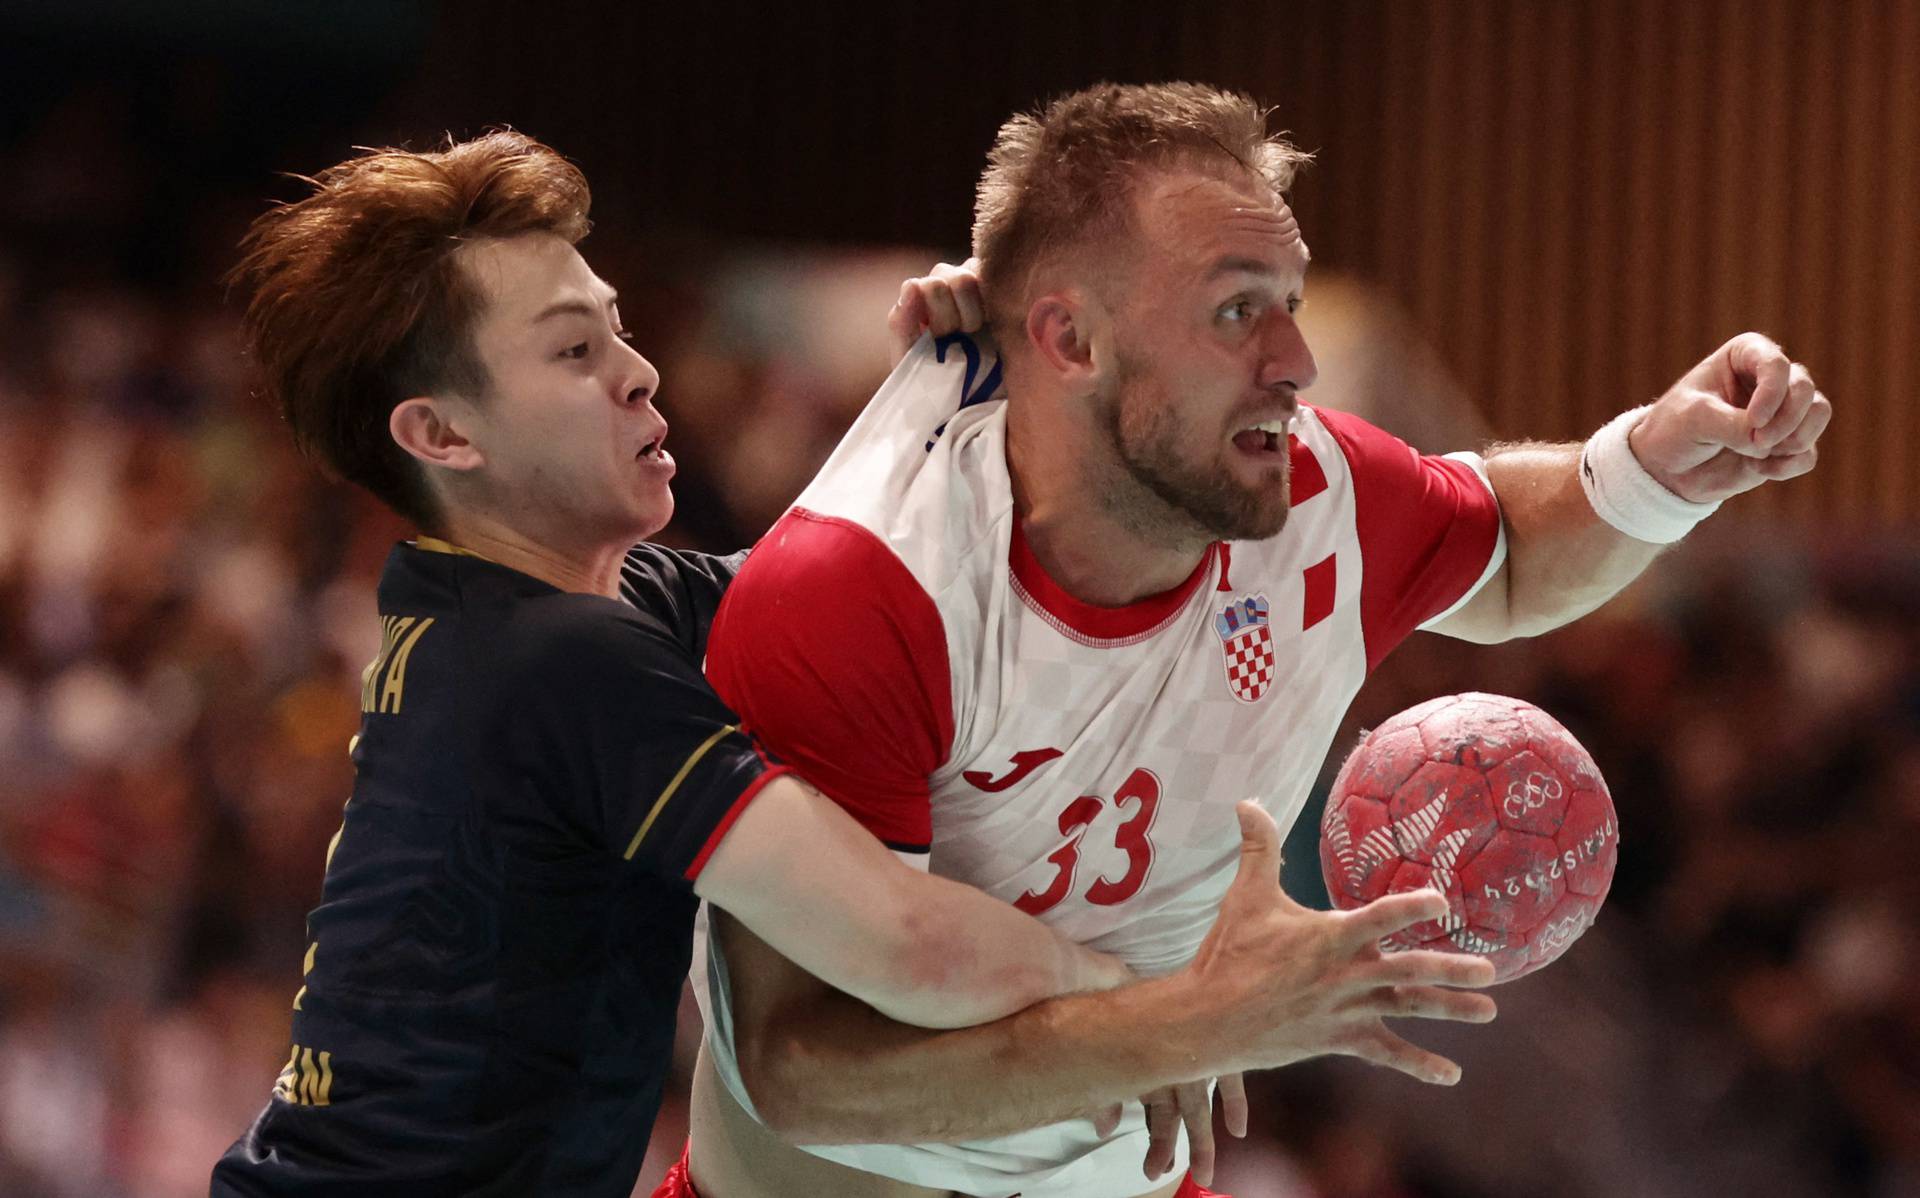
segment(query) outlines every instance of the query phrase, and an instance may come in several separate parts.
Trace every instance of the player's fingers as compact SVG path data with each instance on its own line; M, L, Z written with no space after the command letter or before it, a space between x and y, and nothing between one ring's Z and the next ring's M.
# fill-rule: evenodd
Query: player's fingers
M972 333L983 327L986 321L984 301L978 278L969 276L956 279L951 285L961 321L961 331Z
M1249 1107L1242 1074L1225 1074L1216 1080L1224 1124L1228 1132L1236 1138L1243 1138L1247 1135L1249 1123Z
M1256 801L1249 799L1237 803L1236 812L1241 834L1240 857L1237 872L1227 894L1230 901L1237 894L1266 905L1278 901L1288 907L1295 906L1280 888L1281 848L1279 829L1273 817Z
M976 332L985 322L984 302L978 273L964 266L954 266L942 263L936 268L935 275L947 284L953 296L960 318L959 332Z
M903 283L898 299L888 315L888 327L896 365L917 339L926 323L926 312L923 298L911 279Z
M1382 955L1379 959L1369 962L1356 971L1364 982L1371 986L1433 986L1482 988L1493 984L1496 971L1492 963L1481 956L1428 949L1416 949Z
M1687 443L1729 449L1744 456L1753 457L1764 456L1765 451L1756 444L1753 436L1754 426L1749 412L1708 391L1697 391L1686 396L1679 410L1680 427Z
M1149 1144L1142 1170L1148 1179L1155 1179L1170 1169L1174 1158L1181 1123L1176 1096L1171 1088L1153 1092L1142 1099L1146 1112L1146 1122L1149 1135Z
M1816 391L1809 402L1804 416L1799 425L1772 448L1770 456L1791 456L1813 448L1830 423L1832 416L1832 405L1823 394Z
M1781 481L1809 473L1817 463L1818 450L1816 446L1797 454L1770 457L1753 464L1753 468L1767 479L1773 481Z
M947 281L949 284L960 285L970 282L977 285L980 278L980 260L976 257L970 257L960 264L938 263L929 274Z
M1374 944L1416 924L1440 919L1449 910L1447 897L1439 891L1429 887L1416 890L1390 894L1344 914L1344 939L1351 950Z
M1187 1133L1190 1152L1189 1169L1197 1185L1205 1186L1212 1181L1215 1155L1210 1088L1205 1081L1177 1087L1176 1093L1181 1119Z
M1432 1084L1452 1086L1459 1081L1461 1074L1460 1066L1447 1058L1414 1045L1382 1026L1377 1024L1349 1044L1344 1051L1349 1055L1402 1072L1418 1080Z
M1421 1018L1473 1023L1490 1023L1497 1015L1497 1005L1489 995L1434 986L1400 985L1377 988L1361 997L1350 1009L1385 1018Z
M1124 1108L1123 1104L1115 1104L1096 1113L1091 1119L1096 1137L1104 1139L1112 1135L1123 1118Z
M928 330L937 338L959 331L963 323L949 283L937 278L924 278L914 281L926 304Z
M1772 452L1786 437L1797 429L1804 420L1817 389L1809 371L1801 363L1791 363L1788 384L1785 398L1773 416L1762 425L1756 425L1753 435L1756 444Z
M1745 406L1750 428L1758 429L1771 420L1786 399L1792 363L1780 346L1770 338L1758 333L1749 332L1738 335L1727 343L1724 351L1736 381L1749 390Z

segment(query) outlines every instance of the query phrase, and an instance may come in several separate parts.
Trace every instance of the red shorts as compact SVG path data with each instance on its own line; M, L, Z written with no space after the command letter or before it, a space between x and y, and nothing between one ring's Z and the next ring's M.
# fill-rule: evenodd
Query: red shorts
M700 1198L691 1182L688 1171L690 1143L684 1150L682 1156L669 1170L658 1187L653 1192L652 1198Z
M691 1182L688 1172L688 1150L683 1150L683 1155L668 1172L658 1188L653 1193L652 1198L700 1198ZM1173 1198L1231 1198L1197 1186L1189 1174Z

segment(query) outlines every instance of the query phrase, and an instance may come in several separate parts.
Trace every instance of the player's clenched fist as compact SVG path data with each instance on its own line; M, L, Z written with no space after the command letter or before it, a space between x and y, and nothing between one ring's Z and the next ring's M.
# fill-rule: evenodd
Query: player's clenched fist
M887 319L894 365L898 364L923 332L929 331L937 338L955 332L977 332L985 322L978 258L971 258L959 266L939 262L928 275L906 280Z
M1687 373L1650 407L1628 435L1633 453L1645 470L1676 496L1697 503L1715 503L1770 481L1793 478L1814 468L1818 441L1831 419L1832 408L1804 365L1792 361L1777 343L1759 333L1737 335Z
M1291 901L1280 888L1280 836L1271 815L1249 800L1237 806L1243 840L1239 868L1214 925L1186 971L1201 1008L1197 1025L1208 1042L1235 1070L1278 1067L1323 1054L1350 1055L1399 1070L1426 1082L1452 1085L1461 1075L1456 1063L1410 1043L1385 1027L1384 1018L1412 1017L1483 1023L1494 1018L1497 1007L1489 996L1453 988L1490 986L1495 968L1483 958L1424 950L1382 954L1380 941L1415 924L1440 918L1448 911L1445 896L1430 890L1393 894L1347 912L1316 912Z

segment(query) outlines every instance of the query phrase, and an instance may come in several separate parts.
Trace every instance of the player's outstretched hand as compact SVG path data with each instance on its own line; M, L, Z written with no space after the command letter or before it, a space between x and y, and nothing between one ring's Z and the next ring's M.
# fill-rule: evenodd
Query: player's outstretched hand
M956 332L978 332L985 320L977 257L958 265L938 263L928 275L907 280L902 285L899 297L887 317L892 350L892 365L898 365L923 331L930 331L937 338Z
M1832 408L1804 365L1792 361L1778 344L1761 334L1750 332L1735 336L1676 382L1648 411L1631 432L1628 442L1641 465L1671 492L1692 502L1717 502L1771 481L1792 478L1810 471L1816 462L1818 441L1831 419Z
M1440 918L1448 909L1446 898L1434 889L1393 894L1344 913L1313 911L1293 902L1279 887L1280 841L1275 821L1256 803L1247 800L1237 807L1243 843L1238 872L1194 961L1185 970L1199 1006L1193 1025L1206 1040L1204 1058L1232 1062L1241 1069L1278 1067L1329 1053L1355 1056L1434 1084L1457 1083L1461 1071L1456 1063L1410 1043L1386 1027L1383 1019L1412 1017L1483 1023L1493 1020L1497 1008L1490 996L1456 989L1485 987L1494 981L1494 967L1484 958L1425 949L1383 954L1380 941L1415 924Z

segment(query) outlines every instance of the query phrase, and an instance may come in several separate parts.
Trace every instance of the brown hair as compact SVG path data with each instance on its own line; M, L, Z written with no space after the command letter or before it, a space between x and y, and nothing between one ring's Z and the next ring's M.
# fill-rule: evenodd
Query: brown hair
M1132 189L1143 168L1185 160L1230 163L1264 178L1277 196L1286 191L1297 168L1312 157L1265 130L1268 112L1246 96L1192 83L1179 82L1150 85L1101 84L1058 98L1036 112L1016 115L1000 127L977 189L972 252L982 260L983 284L992 317L1004 322L1019 317L1033 268L1058 253L1113 238L1129 226Z
M277 403L300 448L422 527L432 530L438 516L421 467L393 439L388 428L391 411L408 397L448 390L478 397L489 385L470 333L482 297L456 261L457 250L474 240L548 231L576 244L588 231L589 187L580 171L549 147L514 131L498 131L430 153L372 148L307 180L314 193L260 215L241 243L243 257L228 278L251 287L244 327L270 397Z

